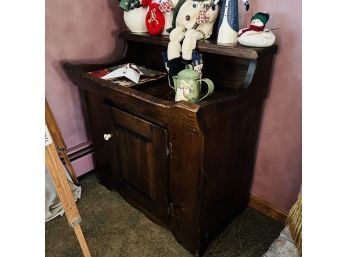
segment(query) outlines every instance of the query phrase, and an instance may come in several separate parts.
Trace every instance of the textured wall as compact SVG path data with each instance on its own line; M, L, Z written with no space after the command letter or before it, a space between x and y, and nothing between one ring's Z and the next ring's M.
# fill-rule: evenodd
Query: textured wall
M118 7L116 1L100 0L101 1L85 0L78 1L64 0L55 1L51 0L46 2L46 89L45 94L53 112L68 147L69 148L88 141L88 137L81 108L80 97L77 87L73 86L64 73L60 65L60 61L99 62L108 61L118 56L122 47L122 42L115 40L124 23Z
M62 60L68 61L89 62L94 63L110 61L120 54L122 47L122 42L115 40L123 26L123 18L117 5L117 1L109 0L102 0L98 1L88 0L75 1L67 0L63 0L55 1L51 0L46 2L46 18L45 22L46 30L46 77L45 94L67 145L69 149L73 148L78 145L89 145L88 141L89 137L86 128L83 110L81 106L81 97L77 88L68 80L63 71L60 64ZM85 165L80 162L73 163L78 175L85 172L89 169L91 161L86 159L84 162L89 165Z
M302 21L301 0L289 0L285 1L271 0L250 0L251 9L246 13L242 12L242 8L240 8L241 20L240 24L245 26L249 25L252 14L258 11L270 11L271 17L266 27L271 28L280 28L274 31L277 37L277 41L279 45L279 51L275 58L275 63L271 83L271 89L269 97L266 102L262 124L252 192L259 197L268 201L281 209L288 210L294 202L300 188L302 176L301 173L302 160L301 141L301 106L302 96L301 94L302 84L302 54L301 47Z

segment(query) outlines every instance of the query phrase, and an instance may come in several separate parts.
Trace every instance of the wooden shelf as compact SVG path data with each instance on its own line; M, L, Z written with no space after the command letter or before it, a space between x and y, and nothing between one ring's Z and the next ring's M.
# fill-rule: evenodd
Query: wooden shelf
M258 59L259 55L270 54L276 54L278 45L273 45L269 47L262 48L246 47L239 44L235 45L231 44L220 44L213 40L200 40L197 44L197 50L202 52L211 53L228 56L240 58L245 59ZM131 41L156 45L167 46L169 41L169 37L161 35L157 36L151 36L147 33L136 33L125 31L120 34L120 38Z

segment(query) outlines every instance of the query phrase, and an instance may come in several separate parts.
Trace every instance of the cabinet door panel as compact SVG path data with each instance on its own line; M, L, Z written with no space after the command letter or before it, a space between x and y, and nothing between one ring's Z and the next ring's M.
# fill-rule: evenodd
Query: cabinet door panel
M135 135L130 131L121 127L116 127L116 131L119 144L119 155L121 160L120 165L121 163L122 179L150 197L151 199L155 199L156 196L152 190L152 194L149 189L153 178L153 174L151 174L154 167L149 167L148 162L152 159L151 156L148 156L148 153L152 153L152 142L146 138L144 138ZM143 171L147 170L147 172Z
M112 125L112 129L115 136L114 139L115 162L113 166L119 177L119 186L122 192L128 197L135 201L155 215L167 222L168 218L167 210L168 202L168 182L167 143L167 131L164 129L137 117L112 107L110 107Z

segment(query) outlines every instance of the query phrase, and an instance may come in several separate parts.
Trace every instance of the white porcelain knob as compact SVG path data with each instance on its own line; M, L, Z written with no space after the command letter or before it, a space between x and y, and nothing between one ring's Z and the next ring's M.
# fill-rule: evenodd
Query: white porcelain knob
M107 142L112 136L112 134L104 134L104 138Z

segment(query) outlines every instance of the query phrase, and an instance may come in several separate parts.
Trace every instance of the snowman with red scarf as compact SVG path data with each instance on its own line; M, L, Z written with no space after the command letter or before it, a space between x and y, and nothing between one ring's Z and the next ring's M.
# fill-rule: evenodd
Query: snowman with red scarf
M268 12L259 12L252 16L251 21L249 28L245 28L240 30L238 33L238 42L243 45L247 46L256 47L264 47L271 46L275 41L275 36L271 31L271 30L265 28L265 26L268 21L270 16Z

